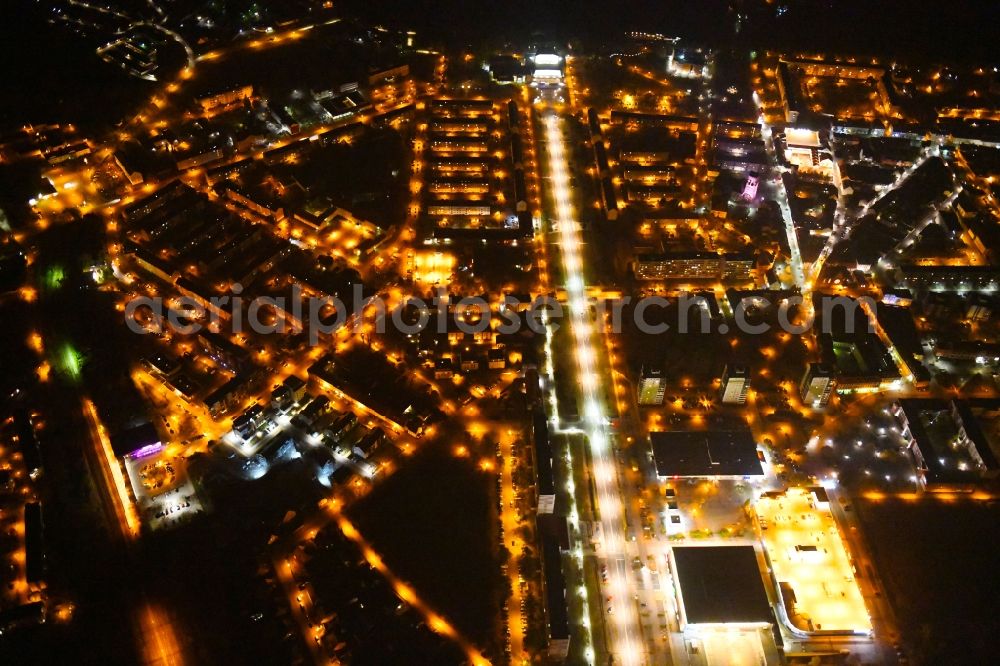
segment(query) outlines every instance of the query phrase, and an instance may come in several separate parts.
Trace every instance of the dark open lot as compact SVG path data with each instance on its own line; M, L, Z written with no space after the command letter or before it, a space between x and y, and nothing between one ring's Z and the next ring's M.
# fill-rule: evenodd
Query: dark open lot
M886 592L897 613L907 645L921 664L993 664L1000 644L1000 602L995 591L1000 588L1000 570L997 566L996 545L1000 539L1000 504L967 500L948 502L937 499L926 499L920 501L884 500L877 502L858 501L856 505L879 572L886 586Z
M120 69L101 60L94 51L95 46L45 22L47 3L17 2L8 7L12 12L0 26L0 128L7 129L26 123L73 122L85 130L105 130L139 105L155 90L156 84L128 76Z
M489 654L496 654L499 629L499 593L503 583L495 546L495 512L492 495L493 477L478 470L470 459L455 458L444 446L432 445L401 465L400 470L376 488L372 494L350 509L349 516L391 570L414 587L418 595L456 627L458 631Z

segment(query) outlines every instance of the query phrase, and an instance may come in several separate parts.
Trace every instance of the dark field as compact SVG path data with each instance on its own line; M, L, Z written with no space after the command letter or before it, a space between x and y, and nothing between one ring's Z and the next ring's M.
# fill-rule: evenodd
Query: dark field
M344 41L345 31L338 23L330 26L318 26L295 39L286 39L272 44L270 36L262 36L256 40L248 40L242 48L229 47L226 55L200 62L195 75L185 86L179 99L182 104L200 95L231 89L241 85L252 84L259 93L268 96L283 96L295 89L310 90L323 90L357 78L365 73L366 59L362 47Z
M411 459L402 460L398 472L378 486L372 494L350 509L350 518L394 573L412 585L419 596L471 641L489 653L494 652L499 631L499 590L503 582L496 553L496 510L493 504L493 477L478 470L469 459L454 457L449 450L437 445L431 445Z
M1000 540L1000 505L994 502L983 502L961 499L949 502L932 498L914 502L891 500L855 502L877 567L883 579L890 602L895 609L907 644L923 664L992 664L1000 644L1000 599L996 596L1000 585L1000 570L997 566L997 544Z

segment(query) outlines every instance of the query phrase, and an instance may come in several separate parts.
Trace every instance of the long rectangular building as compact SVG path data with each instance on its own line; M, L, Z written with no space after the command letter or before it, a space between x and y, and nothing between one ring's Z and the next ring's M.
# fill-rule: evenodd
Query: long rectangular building
M565 577L562 568L562 560L559 544L551 532L541 531L542 559L546 613L546 619L548 627L548 657L558 660L564 660L568 655L570 639L568 603L566 597L567 589Z
M552 457L552 451L546 415L542 410L536 410L533 419L533 448L536 477L536 490L538 498L538 506L537 513L542 514L550 514L554 512L555 500L555 484Z
M696 477L731 478L762 477L764 473L754 438L749 430L680 431L650 432L650 439L657 475L662 478Z
M28 502L24 506L25 550L25 562L26 580L30 585L37 586L42 582L45 568L44 535L41 506L38 502Z
M658 254L638 254L632 268L637 280L696 280L713 279L734 282L749 282L752 278L751 273L754 267L755 260L752 254L737 253L723 254L708 252L690 251L692 252L674 252Z
M958 266L902 265L899 269L900 280L906 285L913 288L922 288L934 291L970 291L995 290L1000 283L1000 267L994 266Z
M942 399L901 399L893 408L893 413L899 419L902 437L909 442L909 448L916 463L921 482L927 490L973 490L979 482L1000 477L1000 465L990 439L984 430L981 415L992 422L1000 413L1000 401L993 399L946 400Z

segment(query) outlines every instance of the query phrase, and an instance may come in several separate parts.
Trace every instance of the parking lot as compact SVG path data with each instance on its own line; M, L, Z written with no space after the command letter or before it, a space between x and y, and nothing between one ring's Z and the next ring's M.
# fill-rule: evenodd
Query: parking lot
M125 464L133 494L135 495L142 520L154 530L179 524L187 518L201 511L202 507L194 487L187 474L187 464L185 459L180 457L170 457L162 451L153 455L139 458L125 458Z
M809 489L791 488L782 495L763 496L756 504L763 539L777 582L782 586L786 604L794 607L788 612L793 624L806 631L847 631L867 634L873 627L855 576L852 562L832 514ZM790 604L789 593L794 596L794 604Z

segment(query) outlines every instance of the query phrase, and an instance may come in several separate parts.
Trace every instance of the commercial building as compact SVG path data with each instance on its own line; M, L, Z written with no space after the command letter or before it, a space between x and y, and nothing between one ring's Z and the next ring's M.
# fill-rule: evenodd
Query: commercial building
M764 473L757 447L750 430L714 430L710 431L659 431L650 433L650 440L657 474L661 479L691 477L730 478L735 479L763 477Z
M746 366L730 365L727 364L722 378L721 389L721 399L724 404L745 404L750 384L750 374L749 370Z
M774 620L763 581L755 550L752 546L723 546L671 548L671 557L680 599L681 630L691 625L773 625Z
M641 370L638 388L638 404L641 406L655 406L662 405L664 400L666 388L666 379L665 374L662 368L654 367L643 365Z
M134 459L141 458L159 452L163 447L159 434L153 424L147 421L122 431L111 437L112 450L116 457Z
M819 131L801 128L789 127L784 132L785 157L788 162L797 166L813 166L818 164L819 158L819 151L822 146Z
M767 154L765 145L762 139L721 139L717 137L713 143L712 152L712 162L716 167L741 172L763 172L767 166Z
M535 84L545 84L560 85L563 81L565 64L563 57L553 53L540 53L531 57L532 67L532 82Z
M667 57L667 71L674 75L687 78L709 78L708 58L702 48L681 48L675 47Z
M830 365L819 363L810 363L800 383L800 397L804 405L816 408L824 407L828 404L836 386L835 371Z
M511 83L524 83L529 70L527 64L519 57L515 55L503 54L499 54L491 57L488 62L488 67L491 77L494 81L502 84Z
M863 636L871 635L872 623L855 576L856 566L840 534L825 491L822 487L804 488L798 487L779 493L765 493L755 504L766 556L777 583L787 622L798 631L816 636L853 634Z

